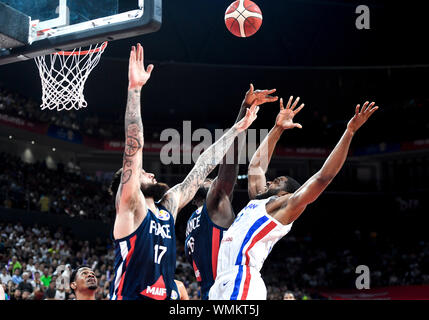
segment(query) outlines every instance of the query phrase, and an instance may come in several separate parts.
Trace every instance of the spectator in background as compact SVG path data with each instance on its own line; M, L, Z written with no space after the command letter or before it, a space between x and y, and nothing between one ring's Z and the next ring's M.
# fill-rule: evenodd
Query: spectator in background
M66 294L65 290L64 285L60 285L57 289L56 291L55 300L65 300L66 298Z
M12 273L15 273L15 270L18 269L22 269L22 265L21 264L18 260L16 256L13 256L11 262L10 260L8 265L10 269L11 267Z
M34 290L38 289L43 291L44 287L45 287L40 278L40 274L37 270L34 274L34 279L30 281L34 289Z
M0 276L0 283L7 285L7 284L12 278L8 271L6 266L2 268Z
M15 269L14 275L12 277L12 281L15 285L19 285L23 280L21 276L21 269L17 268L19 269Z
M34 265L33 264L33 258L29 258L28 261L28 262L24 270L25 271L29 271L31 275L35 275L34 274L36 271L36 269Z
M10 198L8 197L7 196L3 203L4 207L7 208L12 208L13 203L12 202Z
M13 295L11 295L11 299L9 299L13 301L14 300L19 301L17 300L22 300L22 293L19 289L15 289L13 293Z
M20 289L24 296L25 291L27 291L31 294L33 291L33 287L30 281L29 280L29 273L25 272L24 272L22 276L22 280L18 285L18 289Z
M20 290L22 292L21 297L22 300L32 300L32 292L30 292L26 287L26 289L22 291L23 290L17 289Z
M39 288L35 288L33 296L33 300L43 300L44 298L44 294L43 290Z
M45 287L49 287L50 284L52 279L52 275L49 272L49 268L45 267L43 273L43 274L40 279L40 280L43 284Z
M49 287L45 290L44 295L44 300L55 300L56 294L56 285L54 281L50 282Z
M289 291L287 291L284 293L283 300L296 300L295 297L293 293Z
M39 200L40 211L46 213L50 211L50 198L47 196L42 194Z

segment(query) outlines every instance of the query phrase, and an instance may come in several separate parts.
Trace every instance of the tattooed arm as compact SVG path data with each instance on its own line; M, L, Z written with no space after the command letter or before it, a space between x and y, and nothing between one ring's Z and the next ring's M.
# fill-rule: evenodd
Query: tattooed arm
M231 225L235 217L231 204L233 192L239 170L239 161L242 150L246 140L244 131L235 140L219 165L218 175L212 183L207 195L206 202L210 219L217 225L226 228ZM277 89L265 90L254 90L253 84L250 84L250 88L246 93L237 118L235 123L239 122L244 116L247 108L251 107L254 102L260 106L263 104L276 101L278 97L270 95Z
M246 115L242 120L238 122L229 130L216 142L200 155L195 165L183 182L170 189L164 196L161 202L173 215L175 219L178 212L187 204L192 200L198 189L203 183L206 178L210 173L220 162L238 134L246 130L253 122L256 119L259 108L255 103L246 111Z
M142 215L146 215L146 206L143 195L140 190L140 176L142 169L142 151L144 142L143 133L143 127L141 115L141 90L143 86L149 79L154 65L149 65L146 71L143 64L143 47L138 43L137 48L133 46L130 54L129 65L129 76L128 97L125 116L125 146L122 169L121 182L116 195L117 218L115 222L115 238L119 235L127 235L133 231L136 210L139 208Z

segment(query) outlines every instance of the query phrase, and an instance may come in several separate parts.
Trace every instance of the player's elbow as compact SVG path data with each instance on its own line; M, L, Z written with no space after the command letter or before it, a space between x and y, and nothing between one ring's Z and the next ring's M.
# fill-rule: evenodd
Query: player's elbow
M335 177L335 174L325 172L321 171L322 172L319 172L316 178L319 184L323 185L327 185L330 184Z

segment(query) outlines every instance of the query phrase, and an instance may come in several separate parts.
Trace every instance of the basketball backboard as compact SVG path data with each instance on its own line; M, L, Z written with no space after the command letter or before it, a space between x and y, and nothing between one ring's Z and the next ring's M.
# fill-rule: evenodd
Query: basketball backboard
M23 17L19 25L11 26L9 25L18 19L8 19L14 21L8 21L9 27L3 26L0 20L0 65L30 59L38 56L47 55L57 51L69 50L79 47L136 36L157 31L161 27L162 15L162 0L98 0L94 1L82 0L0 0L0 4L6 5L3 14L8 18L8 10ZM1 42L2 30L7 28L9 33L5 37L13 40L15 31L22 29L21 35L25 33L25 40ZM3 19L5 24L7 19Z

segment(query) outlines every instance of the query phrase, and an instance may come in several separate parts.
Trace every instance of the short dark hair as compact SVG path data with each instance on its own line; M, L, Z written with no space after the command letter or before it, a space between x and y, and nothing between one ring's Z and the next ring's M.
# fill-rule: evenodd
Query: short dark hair
M71 275L70 279L70 283L74 282L76 278L78 271L82 268L87 268L92 270L89 266L85 265L81 265L83 266L79 266L75 268Z
M285 191L288 193L293 193L298 190L301 186L301 184L294 179L288 176L286 176L286 178L284 190Z
M120 168L114 175L108 190L109 194L114 198L116 197L116 194L120 184L122 172L122 168Z

